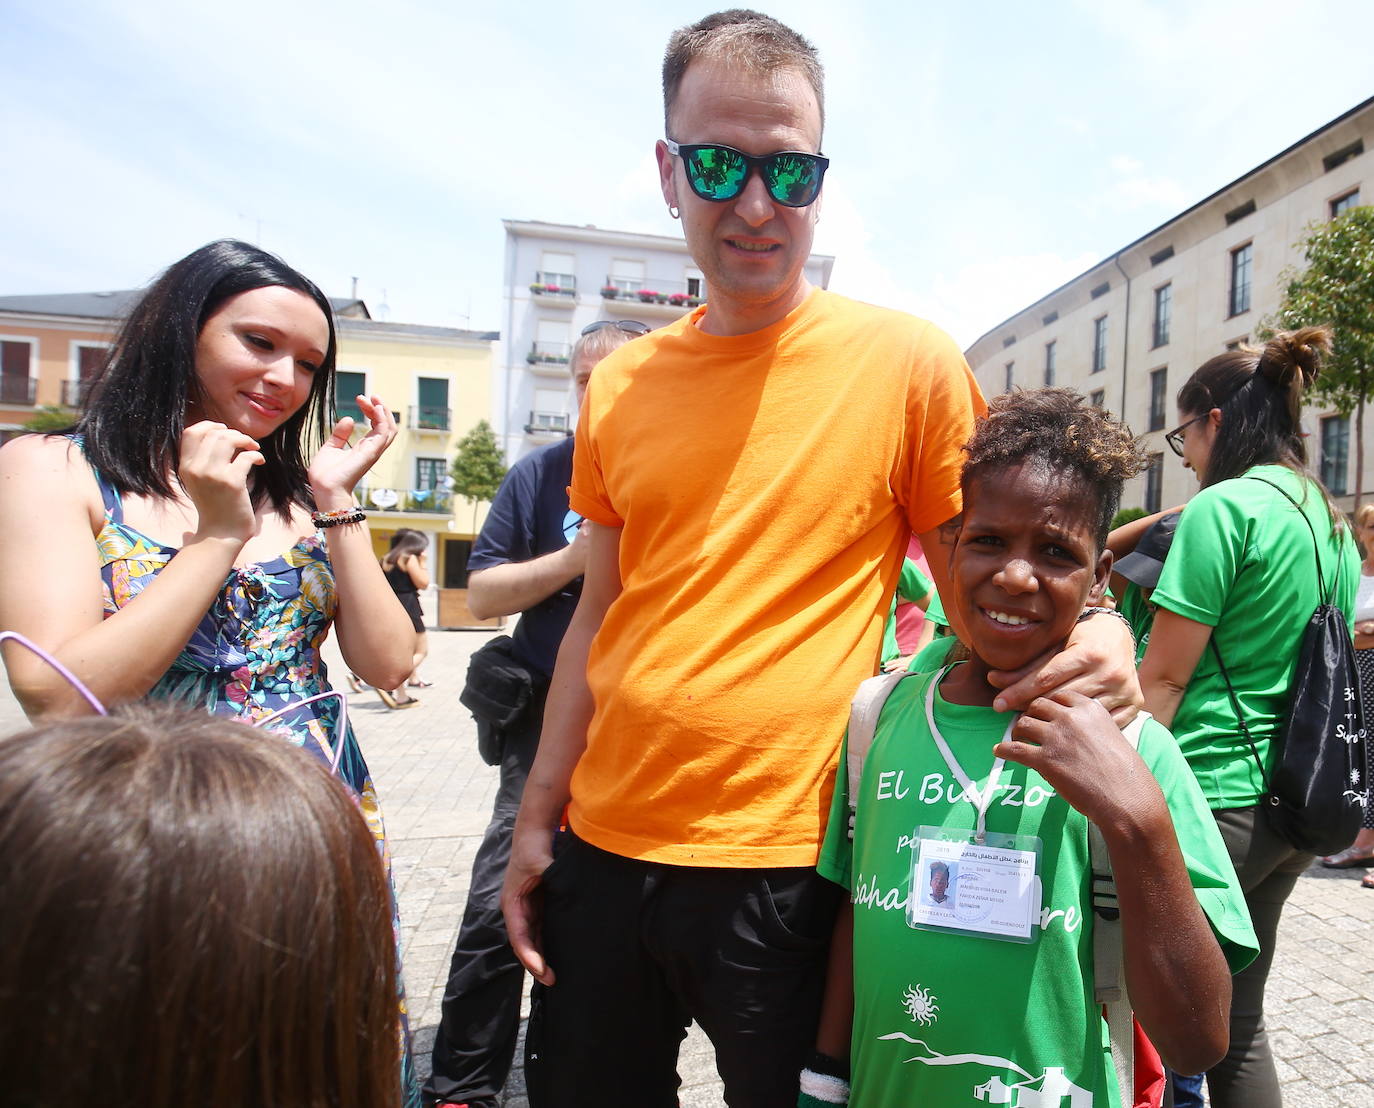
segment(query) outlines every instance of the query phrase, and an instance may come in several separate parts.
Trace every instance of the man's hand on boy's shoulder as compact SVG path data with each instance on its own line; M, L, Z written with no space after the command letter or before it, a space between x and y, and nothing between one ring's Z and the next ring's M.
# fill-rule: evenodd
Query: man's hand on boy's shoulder
M1076 623L1064 649L1043 655L1016 672L991 671L989 682L1001 689L993 705L998 711L1023 710L1034 700L1060 690L1071 690L1096 700L1108 710L1118 726L1124 726L1134 719L1145 703L1135 668L1135 644L1128 626L1114 615L1101 614Z
M997 745L994 754L1024 765L1040 774L1066 802L1089 818L1108 835L1117 832L1129 833L1150 825L1161 816L1168 818L1167 806L1155 778L1104 707L1097 700L1066 688L1032 701L1012 729L1012 738Z

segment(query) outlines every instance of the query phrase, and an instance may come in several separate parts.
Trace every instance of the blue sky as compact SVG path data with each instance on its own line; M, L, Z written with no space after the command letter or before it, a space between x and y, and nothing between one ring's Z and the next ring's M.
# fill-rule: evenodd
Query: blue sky
M0 182L0 295L136 287L201 242L228 235L261 242L339 296L358 278L360 295L398 320L498 330L504 217L677 234L658 193L651 149L662 128L657 72L668 33L714 8L710 5L581 3L341 2L129 0L124 4L12 0L5 5L7 63L0 75L0 126L7 168ZM832 158L816 249L836 255L832 289L934 318L965 346L1007 315L1373 94L1374 3L1133 0L953 3L779 0L763 7L814 40L828 69L826 153Z

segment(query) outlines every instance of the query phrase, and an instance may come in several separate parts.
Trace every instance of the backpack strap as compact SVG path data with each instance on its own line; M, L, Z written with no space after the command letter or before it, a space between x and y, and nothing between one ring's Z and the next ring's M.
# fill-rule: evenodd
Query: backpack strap
M1270 486L1278 492L1293 505L1299 516L1308 527L1313 542L1320 601L1319 603L1330 604L1334 603L1336 589L1339 579L1340 563L1339 556L1336 565L1336 576L1329 597L1325 586L1321 563L1319 544L1312 523L1293 496L1277 484L1265 478L1250 475L1247 479L1255 480Z
M1104 1008L1113 1060L1123 1104L1132 1103L1134 1088L1134 1021L1125 981L1121 923L1117 892L1109 853L1105 839L1097 826L1089 821L1088 832L1092 873L1092 904L1095 917L1093 939L1095 1002ZM1138 749L1141 732L1149 714L1142 711L1121 731L1133 749Z
M849 811L848 837L853 838L858 789L865 759L874 739L877 721L885 704L893 689L905 678L917 675L905 670L879 674L863 681L852 698L849 723L846 737Z

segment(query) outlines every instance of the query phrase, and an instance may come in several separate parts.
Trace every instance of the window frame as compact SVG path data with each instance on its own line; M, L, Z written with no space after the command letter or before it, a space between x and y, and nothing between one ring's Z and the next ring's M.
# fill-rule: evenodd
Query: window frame
M1152 349L1157 349L1171 342L1172 304L1172 280L1159 285L1153 290Z
M1350 416L1336 413L1320 418L1318 439L1319 443L1318 476L1332 496L1344 496L1349 494L1350 446ZM1339 447L1335 460L1328 456L1328 427L1340 427ZM1329 479L1329 473L1335 471L1339 465L1339 482Z
M1149 462L1145 471L1144 508L1146 514L1153 514L1159 512L1162 507L1163 462L1163 452L1149 455Z
M1091 369L1091 373L1103 372L1106 368L1107 356L1107 337L1109 312L1093 319L1093 339Z
M1358 185L1347 190L1328 201L1328 211L1330 219L1334 219L1354 208L1360 206L1360 188Z
M1233 248L1229 251L1228 310L1228 319L1250 311L1253 303L1253 274L1254 266L1253 239ZM1244 268L1244 282L1242 286L1237 280L1240 268ZM1244 293L1244 304L1240 303L1240 291ZM1243 267L1238 261L1244 253Z
M1162 366L1151 370L1148 375L1149 389L1149 401L1147 413L1147 431L1163 431L1167 422L1167 398L1168 394L1167 375L1168 366Z

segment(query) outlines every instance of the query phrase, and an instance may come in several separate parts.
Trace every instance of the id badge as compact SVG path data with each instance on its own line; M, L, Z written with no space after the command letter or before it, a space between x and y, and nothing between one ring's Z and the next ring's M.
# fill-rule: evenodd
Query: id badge
M978 936L1009 942L1033 943L1038 939L1042 896L1040 875L1043 841L1035 836L988 833L977 843L972 829L921 826L913 847L906 921L912 928Z

